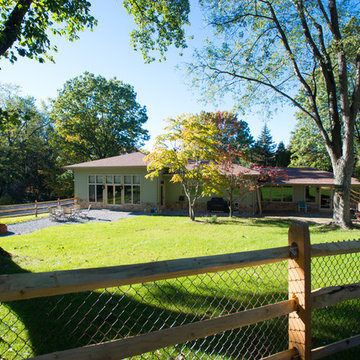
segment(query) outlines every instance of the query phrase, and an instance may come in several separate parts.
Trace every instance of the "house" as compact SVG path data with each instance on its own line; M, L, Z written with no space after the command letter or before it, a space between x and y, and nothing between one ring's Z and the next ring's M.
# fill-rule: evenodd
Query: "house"
M130 211L150 211L154 208L173 210L187 209L187 202L180 184L170 182L171 174L165 174L152 180L146 178L147 168L144 159L146 155L140 152L136 152L128 154L66 166L74 172L75 194L84 207L91 203L93 207L105 207ZM333 181L333 173L307 168L286 168L286 176L281 177L270 183L265 183L259 188L239 195L235 200L236 210L243 213L254 214L260 211L265 213L274 212L299 212L299 203L306 204L306 212L332 211ZM234 165L233 173L244 172L255 179L260 176L259 172L242 167L238 165ZM197 206L197 210L206 210L206 203L210 198L201 198ZM351 186L360 188L360 182L353 178Z

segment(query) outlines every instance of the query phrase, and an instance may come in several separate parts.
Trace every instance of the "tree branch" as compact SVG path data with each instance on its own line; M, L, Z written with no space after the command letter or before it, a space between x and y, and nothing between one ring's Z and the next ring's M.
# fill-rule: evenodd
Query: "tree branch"
M8 49L12 46L19 36L21 32L21 24L33 1L34 0L19 0L13 9L4 25L4 27L2 31L2 35L0 39L0 57L4 55Z

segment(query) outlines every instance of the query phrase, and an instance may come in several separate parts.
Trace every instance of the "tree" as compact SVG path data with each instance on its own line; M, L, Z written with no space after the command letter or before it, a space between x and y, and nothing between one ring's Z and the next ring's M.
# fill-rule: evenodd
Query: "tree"
M70 42L78 38L78 33L86 28L92 29L97 23L96 19L90 14L91 2L86 0L68 0L64 1L42 0L10 0L1 2L0 13L0 59L3 55L12 62L16 61L18 55L44 62L46 58L53 62L52 52L57 52L57 47L52 44L49 34L66 37ZM190 9L188 0L179 0L175 1L163 0L154 1L150 0L124 0L123 4L127 11L133 18L137 28L131 34L131 41L135 50L139 47L144 57L147 62L154 60L153 51L159 52L162 59L170 45L180 48L186 48L185 34L182 26L189 24L188 19Z
M165 129L165 133L157 137L155 143L153 150L144 160L149 163L147 167L149 173L146 177L153 178L158 176L162 173L167 172L172 175L171 181L182 185L185 195L188 201L189 213L190 220L195 220L195 214L194 210L197 200L201 197L214 192L210 179L212 179L217 169L216 163L218 144L216 140L218 129L214 124L208 121L205 113L198 115L185 114L168 120L169 124Z
M274 166L275 162L275 148L276 146L272 139L270 131L266 123L265 123L260 135L254 146L252 150L253 152L253 160L257 165L266 167L270 166Z
M344 227L351 226L350 211L350 188L354 159L354 124L360 105L360 9L358 1L324 0L283 0L254 0L245 2L231 1L208 1L201 2L216 33L216 39L198 54L197 63L190 69L197 74L196 80L214 90L207 93L212 96L217 89L228 90L237 95L240 103L247 107L252 103L268 104L280 98L290 102L310 118L317 125L323 142L330 157L334 174L334 222ZM318 93L320 77L325 82L326 102ZM294 89L302 91L307 100L303 102L296 97ZM330 128L326 130L326 120L330 124ZM355 74L354 78L350 80L349 74Z
M235 152L229 151L226 156L223 156L217 164L217 171L212 173L211 183L214 190L224 198L226 199L229 205L229 217L233 217L235 199L246 192L255 189L256 187L258 177L254 178L252 170L241 166L235 163L236 159L240 156Z
M248 124L244 121L238 119L238 115L236 113L224 111L218 111L214 113L207 113L203 112L201 115L207 117L208 121L210 121L218 128L217 137L217 141L219 145L219 154L223 156L230 152L232 158L232 162L236 162L238 163L247 161L250 155L250 149L254 142Z
M82 75L67 81L57 97L52 103L50 115L56 122L57 140L57 145L61 150L61 156L65 162L80 162L109 157L132 151L139 147L149 138L148 131L142 128L143 124L147 121L146 108L137 103L135 91L131 86L120 81L115 78L108 80L101 76L96 76L87 72Z
M21 97L12 89L8 89L7 94L2 93L1 99L1 105L3 109L9 113L17 112L19 122L3 130L0 134L0 195L4 197L3 200L21 202L39 200L48 200L52 196L51 179L64 172L56 163L57 153L50 145L50 138L53 130L52 125L44 112L39 111L35 104L35 99L31 97Z
M131 43L135 50L139 48L142 53L145 62L155 61L154 52L160 52L160 59L165 59L165 54L171 44L178 48L183 49L187 47L185 39L185 33L182 26L189 24L188 17L190 10L190 5L188 0L178 0L174 1L164 0L124 0L123 3L129 14L133 16L134 21L137 26L136 30L132 31L131 36Z
M255 182L248 176L252 171L238 165L241 163L248 163L251 147L254 141L247 123L242 120L238 120L236 113L224 111L218 111L214 113L201 113L202 117L206 118L207 121L215 125L217 129L215 133L215 139L217 148L215 161L217 170L212 172L209 180L213 189L228 201L229 207L229 217L233 216L235 197L251 189Z
M291 160L291 166L302 167L309 167L321 170L328 171L332 170L331 160L322 140L318 129L315 123L309 118L300 116L290 139L290 148L292 153Z
M290 163L291 155L291 151L287 149L286 148L283 142L281 141L278 145L277 149L275 153L275 166L278 167L283 167L281 168L287 167Z
M49 0L42 1L36 0L21 0L17 1L11 0L1 2L0 15L1 15L0 26L0 57L8 58L11 62L15 62L18 55L43 62L47 59L53 61L51 51L57 51L57 48L51 44L49 33L53 35L65 36L70 42L78 38L78 32L83 31L85 27L92 29L96 22L95 18L90 13L90 8L91 4L86 0L53 1Z
M0 58L4 57L13 63L17 60L19 56L37 60L42 64L47 59L54 62L53 53L57 51L57 47L53 44L50 35L62 36L71 42L79 38L78 33L87 28L93 29L98 21L90 14L91 3L86 0L68 0L64 1L42 0L9 0L1 2L0 11ZM160 59L165 59L165 53L172 44L177 48L186 48L183 26L188 23L189 5L187 0L170 1L166 0L153 1L149 0L124 0L123 3L129 14L133 16L137 28L131 33L132 43L135 50L139 47L146 62L155 60L153 52L160 52ZM17 113L9 113L0 108L0 131L5 128L21 121Z

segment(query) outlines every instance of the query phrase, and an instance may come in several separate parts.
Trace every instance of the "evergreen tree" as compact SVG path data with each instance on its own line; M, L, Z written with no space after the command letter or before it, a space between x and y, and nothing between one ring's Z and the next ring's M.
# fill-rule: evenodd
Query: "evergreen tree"
M281 141L278 145L275 155L275 165L278 167L286 167L290 164L291 158L291 151L287 149L286 148L283 142Z
M265 124L259 137L255 144L254 149L254 160L258 165L263 166L275 166L275 152L276 144L273 142L271 133L266 123Z

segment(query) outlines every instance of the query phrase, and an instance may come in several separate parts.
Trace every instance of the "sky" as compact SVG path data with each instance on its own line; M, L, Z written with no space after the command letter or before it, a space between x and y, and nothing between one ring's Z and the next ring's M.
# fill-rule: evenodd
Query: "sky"
M129 34L134 27L132 20L123 7L121 0L92 0L92 15L98 20L98 24L92 32L88 30L79 33L80 39L74 42L70 42L58 37L53 39L58 48L58 53L54 54L55 63L48 62L41 64L34 60L20 58L13 64L4 58L0 62L0 82L4 84L10 83L20 86L22 96L29 95L35 97L39 103L55 97L66 81L87 71L96 75L100 75L108 79L115 77L120 80L133 86L136 93L139 104L147 107L148 121L145 126L151 137L145 147L150 151L155 138L162 132L167 118L177 116L183 113L197 113L201 111L232 110L234 103L228 98L217 104L205 104L197 91L189 86L189 80L182 68L185 62L190 62L194 48L201 45L208 30L202 26L200 19L200 12L195 2L191 2L192 6L190 19L191 25L187 31L188 35L194 35L194 40L189 42L189 47L184 52L183 57L178 55L179 51L174 49L167 53L165 62L154 62L150 64L145 64L140 52L136 52L131 48ZM252 134L256 140L266 120L275 143L282 141L287 145L295 125L294 112L292 108L281 108L269 119L257 111L252 110L240 118L248 123Z

